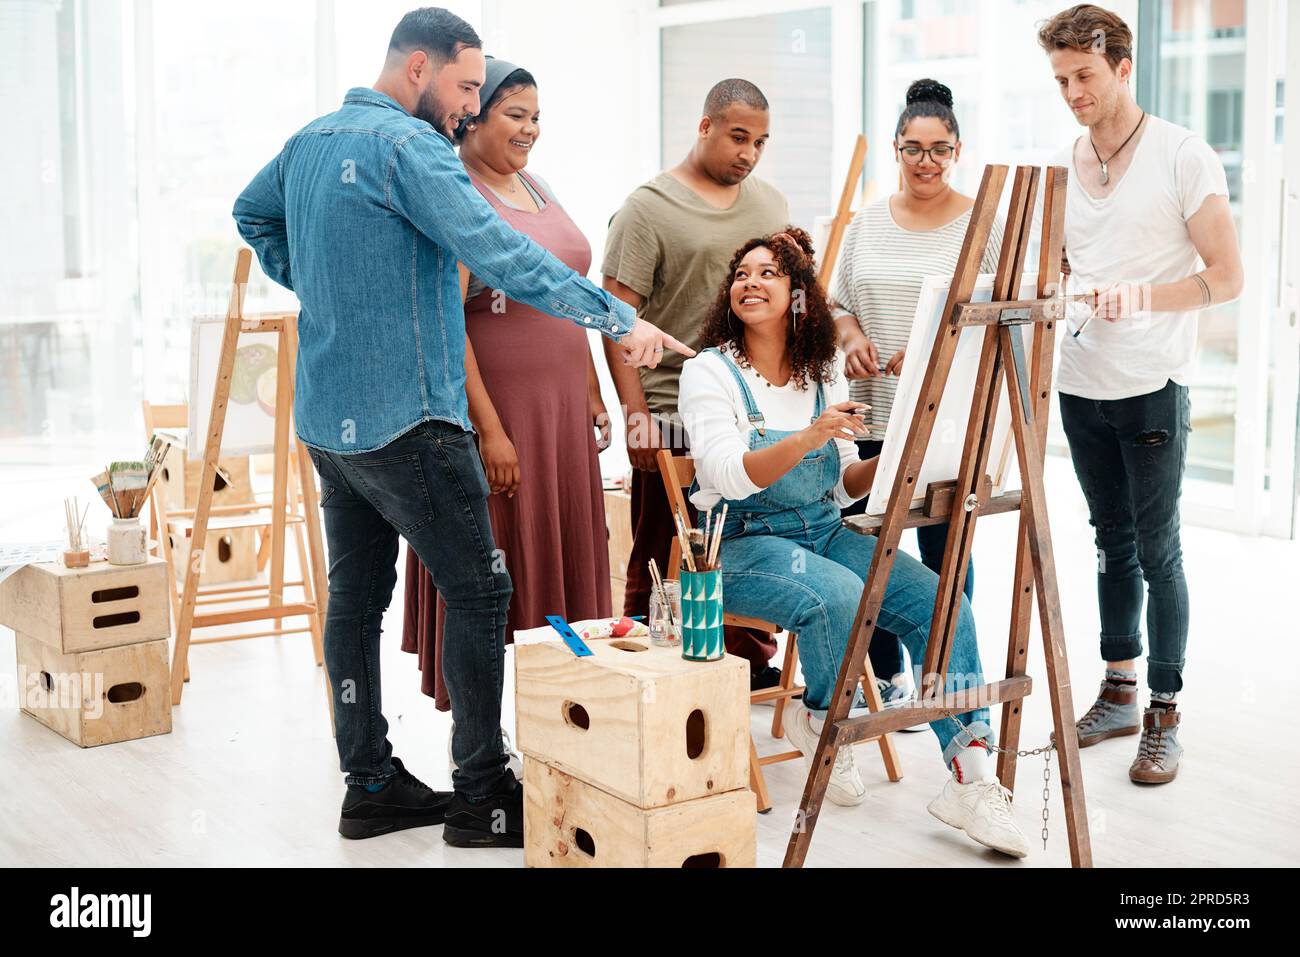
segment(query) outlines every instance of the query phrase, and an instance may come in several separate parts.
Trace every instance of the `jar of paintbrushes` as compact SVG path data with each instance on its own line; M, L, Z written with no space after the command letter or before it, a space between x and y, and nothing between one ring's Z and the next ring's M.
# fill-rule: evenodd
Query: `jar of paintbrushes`
M91 479L113 516L107 532L108 560L110 564L125 565L143 564L148 558L148 542L146 530L141 522L141 514L160 469L170 443L155 435L142 461L111 462L107 469Z
M682 629L682 654L685 659L696 661L714 661L722 659L726 654L723 633L723 601L722 574L719 556L726 504L716 525L712 511L707 512L701 529L688 529L683 515L678 512L675 517L679 539L682 544L682 564L680 569Z

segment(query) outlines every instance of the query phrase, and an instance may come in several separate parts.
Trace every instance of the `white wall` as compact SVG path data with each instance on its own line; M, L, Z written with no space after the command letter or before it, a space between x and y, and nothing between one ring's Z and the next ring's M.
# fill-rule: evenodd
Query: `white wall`
M562 205L591 243L593 259L589 278L599 284L601 259L609 219L636 186L658 173L658 124L643 108L647 93L657 94L658 70L645 70L643 33L654 29L648 18L654 0L566 0L564 4L538 3L534 0L483 0L483 20L478 25L486 53L503 58L529 70L537 78L542 132L528 165L551 185ZM613 446L601 455L602 470L608 475L619 475L628 468L616 395L605 365L597 334L591 336L605 401L614 419Z

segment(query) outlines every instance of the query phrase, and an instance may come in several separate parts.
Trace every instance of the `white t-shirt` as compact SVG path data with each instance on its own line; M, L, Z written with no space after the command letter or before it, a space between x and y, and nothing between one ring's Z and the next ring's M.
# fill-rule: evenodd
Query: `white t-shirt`
M679 413L687 431L699 489L690 499L697 508L709 509L724 498L735 502L763 490L748 477L743 462L752 428L742 393L725 359L714 353L703 352L683 364L679 387ZM792 382L780 387L769 384L755 369L740 367L740 374L745 380L768 430L797 431L809 426L815 406L817 389L813 383L801 392ZM843 475L848 466L859 461L855 442L836 439L840 462L840 479L834 491L834 500L842 509L856 501L844 490ZM826 407L849 400L847 381L843 373L843 354L837 352L835 380L824 385Z
M1228 195L1225 171L1217 155L1200 136L1150 114L1129 165L1115 191L1102 200L1088 195L1073 164L1073 145L1053 162L1069 169L1064 243L1071 270L1066 294L1082 294L1114 281L1161 284L1182 280L1205 268L1190 238L1186 224L1210 195ZM1062 339L1057 385L1060 392L1095 400L1113 400L1148 394L1164 388L1168 380L1187 386L1191 380L1197 337L1197 311L1144 313L1114 322L1094 317L1077 339L1073 335L1082 318L1072 318Z

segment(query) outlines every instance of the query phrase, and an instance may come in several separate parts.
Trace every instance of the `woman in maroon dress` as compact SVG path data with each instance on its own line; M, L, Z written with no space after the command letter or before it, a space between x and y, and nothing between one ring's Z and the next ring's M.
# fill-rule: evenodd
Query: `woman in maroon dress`
M608 423L586 334L579 327L546 315L486 287L460 267L466 303L466 386L471 416L492 495L488 501L493 534L514 586L505 638L511 642L514 630L544 626L548 613L574 620L611 615L610 571L598 451L608 445ZM457 134L461 158L474 185L502 218L583 275L590 268L591 250L584 236L555 200L545 183L523 171L539 135L538 89L530 73L490 58L480 114L464 122ZM435 697L437 709L448 710L451 703L442 679L439 637L444 611L429 574L416 555L408 549L403 650L418 653L424 693ZM602 430L599 447L594 428Z

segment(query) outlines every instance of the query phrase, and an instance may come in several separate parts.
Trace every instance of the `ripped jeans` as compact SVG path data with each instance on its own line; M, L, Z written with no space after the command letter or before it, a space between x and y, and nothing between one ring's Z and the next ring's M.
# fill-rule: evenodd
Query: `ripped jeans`
M1181 553L1179 503L1190 429L1189 389L1170 380L1161 391L1119 400L1092 400L1060 393L1061 417L1076 473L1089 508L1098 556L1097 586L1101 628L1100 651L1104 661L1120 661L1139 657L1144 649L1140 629L1145 583L1149 642L1148 683L1151 692L1175 692L1181 690L1189 623L1189 600Z

